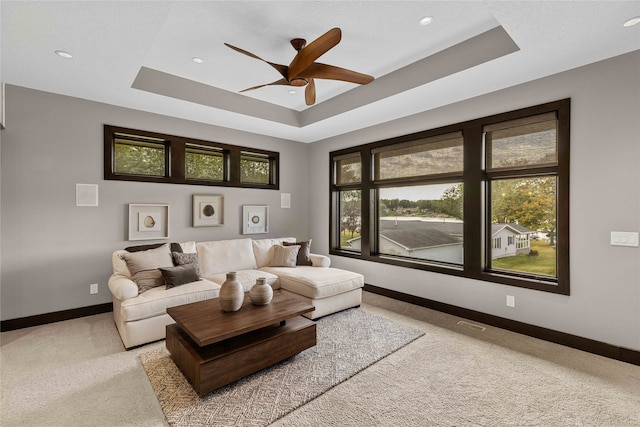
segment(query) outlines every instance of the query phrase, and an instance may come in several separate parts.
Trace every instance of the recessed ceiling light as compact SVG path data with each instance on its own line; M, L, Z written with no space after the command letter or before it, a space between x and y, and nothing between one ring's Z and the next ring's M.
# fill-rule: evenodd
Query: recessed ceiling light
M192 63L193 62L197 64L200 64L204 62L202 58L197 57L193 57L192 59Z
M293 95L297 93L295 90L290 90L287 92L291 95Z
M628 20L623 23L623 27L631 27L636 25L640 23L640 16L638 16Z
M56 50L55 53L59 56L66 59L72 59L73 57L74 56L65 51L61 50Z
M433 17L429 16L424 16L426 17L422 17L419 21L420 25L424 26L428 25L433 22Z

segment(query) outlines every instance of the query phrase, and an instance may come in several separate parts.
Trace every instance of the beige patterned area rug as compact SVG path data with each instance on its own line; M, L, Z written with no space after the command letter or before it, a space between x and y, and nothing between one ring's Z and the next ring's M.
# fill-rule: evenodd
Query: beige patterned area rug
M163 348L141 354L140 359L169 424L173 426L265 426L289 413L376 362L420 337L424 332L358 309L351 309L317 320L317 345L297 355L271 367L210 393L201 398L172 361L167 350Z

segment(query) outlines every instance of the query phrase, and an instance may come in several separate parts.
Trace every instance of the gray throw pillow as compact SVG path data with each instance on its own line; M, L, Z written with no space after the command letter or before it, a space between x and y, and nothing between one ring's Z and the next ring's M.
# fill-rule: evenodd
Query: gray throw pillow
M196 273L200 276L200 272L197 255L196 253L192 253L172 252L173 261L176 266L180 266L193 264L195 268Z
M296 264L300 266L311 266L312 262L310 258L310 248L312 240L311 238L309 241L295 242L296 243L288 242L283 242L283 246L291 246L295 245L300 246L300 248L297 256L297 260Z
M165 268L159 268L163 278L167 289L200 280L199 274L196 272L194 264L189 264L185 265L181 265Z

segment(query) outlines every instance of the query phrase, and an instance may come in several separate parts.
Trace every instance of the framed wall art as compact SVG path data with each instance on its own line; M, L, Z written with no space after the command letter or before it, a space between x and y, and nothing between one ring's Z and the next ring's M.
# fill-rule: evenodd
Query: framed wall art
M193 205L192 209L193 213L192 227L221 226L224 222L224 210L223 201L224 199L222 195L203 195L193 194Z
M129 204L129 219L128 240L142 240L165 239L169 238L169 204Z
M268 233L269 210L268 206L255 206L243 205L243 217L242 221L243 225L243 234L255 234Z

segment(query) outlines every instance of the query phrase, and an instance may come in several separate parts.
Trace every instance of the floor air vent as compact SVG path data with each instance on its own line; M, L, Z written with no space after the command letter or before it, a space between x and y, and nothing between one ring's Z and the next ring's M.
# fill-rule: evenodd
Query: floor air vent
M462 320L457 322L458 325L465 326L481 331L485 331L486 329L485 327L471 323L464 321L463 322Z

